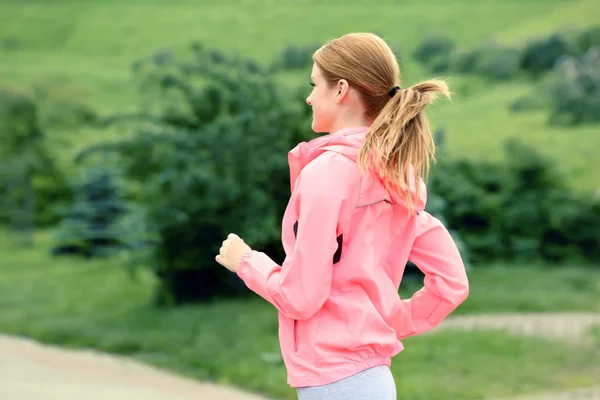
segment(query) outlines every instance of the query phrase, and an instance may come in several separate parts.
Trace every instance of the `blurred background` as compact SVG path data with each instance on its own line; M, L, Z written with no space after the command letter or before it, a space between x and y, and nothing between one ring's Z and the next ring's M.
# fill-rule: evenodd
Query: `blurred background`
M469 270L471 297L441 326L429 334L404 340L405 348L392 365L400 399L495 399L592 387L600 384L600 7L598 0L370 0L224 0L220 3L204 0L1 0L0 9L0 332L67 347L86 348L125 355L196 379L224 383L277 399L294 399L279 352L276 311L213 261L221 242L231 231L281 263L280 223L289 195L287 152L299 142L312 139L308 96L312 53L327 40L355 31L376 32L388 42L400 60L403 88L430 77L446 77L453 92L453 101L441 101L427 110L438 146L438 161L430 173L428 210L451 228ZM399 293L405 298L422 286L422 274L410 264Z

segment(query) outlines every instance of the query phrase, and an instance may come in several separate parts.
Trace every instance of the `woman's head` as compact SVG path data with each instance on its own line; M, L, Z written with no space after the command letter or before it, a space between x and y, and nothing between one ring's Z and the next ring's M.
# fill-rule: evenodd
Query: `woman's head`
M352 111L360 111L365 120L373 121L389 100L389 93L392 88L399 84L400 74L396 57L386 43L376 35L365 33L353 33L330 41L316 51L313 57L314 62L313 73L332 90L331 94L344 93L345 85L349 86L350 93L357 94L362 109ZM318 96L313 103L313 107L319 107ZM314 91L318 91L318 84ZM309 103L313 100L309 97Z
M432 79L401 90L393 89L400 84L400 71L396 57L384 40L374 34L364 33L351 33L328 42L313 54L314 65L311 77L316 86L306 102L313 107L313 129L317 132L333 132L341 127L352 125L369 125L369 130L359 156L359 164L362 169L370 168L380 176L388 189L405 193L410 206L410 183L413 178L417 182L427 175L431 162L434 158L435 148L427 119L423 112L425 107L433 101L438 92L450 97L446 82ZM420 185L416 185L417 196Z

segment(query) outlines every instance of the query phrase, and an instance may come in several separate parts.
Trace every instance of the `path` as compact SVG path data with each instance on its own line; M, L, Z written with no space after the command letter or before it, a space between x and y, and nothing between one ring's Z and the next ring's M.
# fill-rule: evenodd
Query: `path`
M502 400L600 400L600 385L599 387L579 389L575 390L558 392L552 392L541 394L529 396L506 398L508 399L499 399Z
M62 349L37 343L31 340L0 335L0 399L6 400L143 400L266 400L231 388L209 383L201 383L193 380L175 376L166 372L124 358L88 351Z
M566 312L564 313L515 313L493 314L473 314L448 318L440 324L439 329L448 329L452 328L465 329L502 329L515 334L537 336L557 340L563 340L575 343L588 342L589 338L589 330L596 325L600 325L600 313L588 312Z

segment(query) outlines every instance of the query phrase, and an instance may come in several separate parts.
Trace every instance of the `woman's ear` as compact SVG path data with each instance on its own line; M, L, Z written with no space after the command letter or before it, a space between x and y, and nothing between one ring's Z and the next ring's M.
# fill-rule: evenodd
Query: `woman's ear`
M338 82L336 87L337 91L336 102L339 103L343 101L343 100L346 96L349 90L349 86L348 82L344 79L340 79Z

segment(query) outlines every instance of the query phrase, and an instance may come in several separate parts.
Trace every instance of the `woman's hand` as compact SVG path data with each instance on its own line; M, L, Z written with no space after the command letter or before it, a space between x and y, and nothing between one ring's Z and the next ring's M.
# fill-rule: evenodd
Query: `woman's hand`
M223 243L220 249L219 255L216 256L216 261L230 271L235 273L241 257L244 253L252 249L238 236L232 233L228 235L227 239Z

